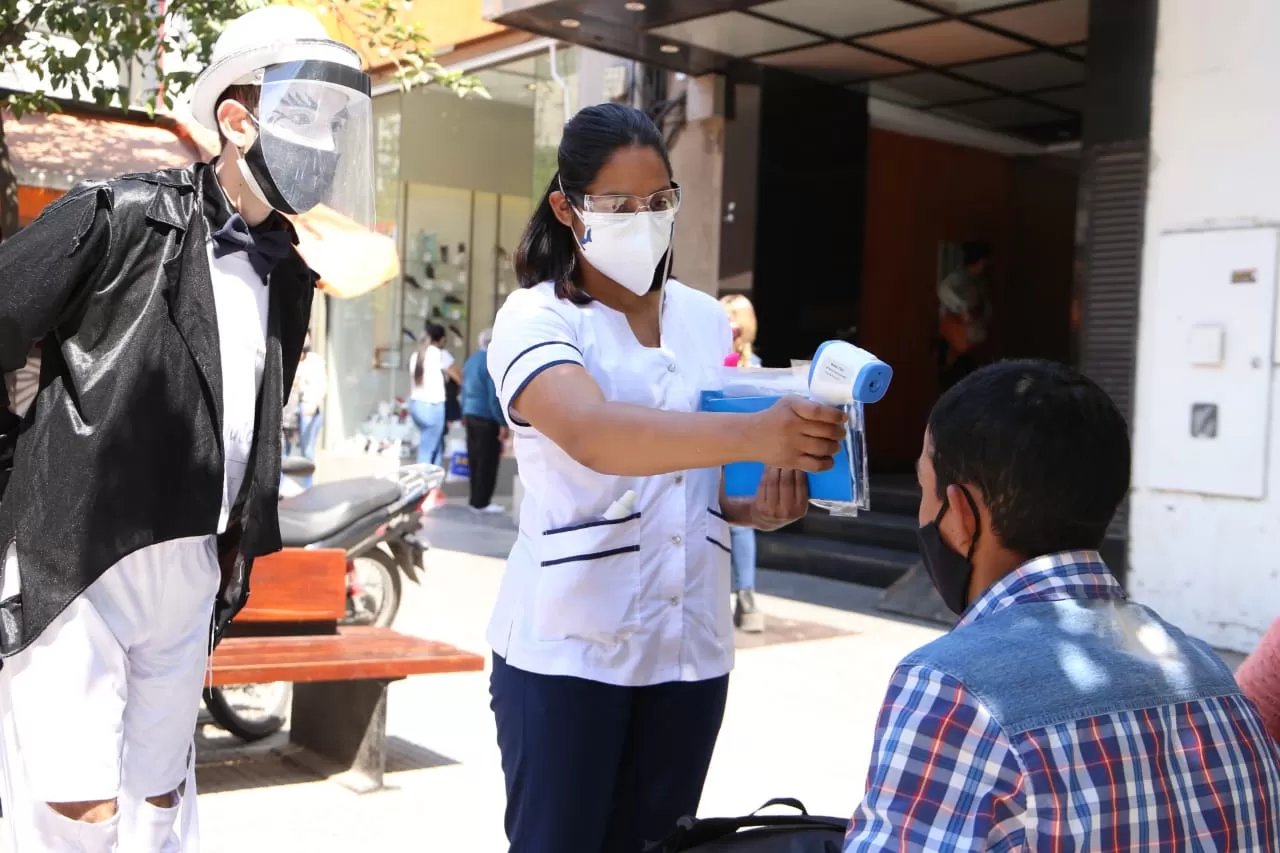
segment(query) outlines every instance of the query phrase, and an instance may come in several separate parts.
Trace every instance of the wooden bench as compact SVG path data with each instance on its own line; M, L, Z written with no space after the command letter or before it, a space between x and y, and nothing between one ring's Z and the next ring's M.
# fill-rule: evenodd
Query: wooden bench
M389 629L339 625L346 612L346 557L343 551L290 549L254 562L250 598L212 657L212 687L294 681L289 740L344 770L338 781L361 793L382 788L386 761L386 700L388 684L411 675L483 670L484 658L446 644L404 635Z

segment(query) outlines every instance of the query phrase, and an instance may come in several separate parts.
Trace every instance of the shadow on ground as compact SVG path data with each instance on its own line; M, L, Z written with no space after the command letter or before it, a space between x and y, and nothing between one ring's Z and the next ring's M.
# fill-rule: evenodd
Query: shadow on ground
M506 559L517 538L516 526L509 515L488 515L477 513L465 504L450 503L435 508L426 515L423 522L423 534L431 547L479 556ZM430 559L429 552L426 558L429 565Z
M287 730L253 744L246 744L212 726L203 726L197 736L197 787L201 794L310 783L324 780L328 775L317 771L326 764L289 742ZM457 761L420 745L393 735L387 738L386 781L388 787L394 787L394 774L454 765Z

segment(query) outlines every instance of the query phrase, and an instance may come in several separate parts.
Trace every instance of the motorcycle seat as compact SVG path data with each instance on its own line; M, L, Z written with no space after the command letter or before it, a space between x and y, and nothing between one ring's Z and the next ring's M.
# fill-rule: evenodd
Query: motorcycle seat
M287 547L306 547L329 537L362 518L401 499L401 491L397 483L377 478L359 478L318 485L279 503L279 524L283 545Z
M281 470L282 474L289 476L298 476L305 477L313 475L316 469L315 463L305 457L291 456L287 456L282 459Z

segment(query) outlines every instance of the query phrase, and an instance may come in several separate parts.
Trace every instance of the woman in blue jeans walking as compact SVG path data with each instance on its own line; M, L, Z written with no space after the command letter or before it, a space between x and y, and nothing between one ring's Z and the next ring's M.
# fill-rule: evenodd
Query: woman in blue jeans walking
M730 527L731 545L731 587L735 596L734 621L738 628L747 633L759 633L764 631L764 615L759 611L754 598L757 554L755 532L751 527ZM753 352L757 331L757 320L752 303L746 296L738 294L722 297L721 303L728 315L733 339L733 350L726 358L725 365L742 368L761 367L761 361Z
M419 431L418 462L441 465L445 418L445 374L458 372L453 356L443 348L446 332L438 323L426 322L422 346L411 356L409 367L413 383L409 409L410 415Z

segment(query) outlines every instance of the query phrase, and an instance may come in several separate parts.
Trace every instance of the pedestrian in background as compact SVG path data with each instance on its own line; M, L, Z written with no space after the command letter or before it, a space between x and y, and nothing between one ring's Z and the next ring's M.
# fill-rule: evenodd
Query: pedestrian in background
M755 530L748 527L732 526L730 532L732 549L731 560L731 586L735 599L734 619L736 627L747 633L761 633L764 629L764 615L758 608L754 597L757 562L757 554ZM752 303L746 296L739 294L722 297L721 302L728 314L734 347L725 360L726 366L744 369L761 367L761 360L753 353L757 332L757 320Z
M284 456L300 455L314 463L316 459L316 449L323 422L323 404L326 393L327 375L323 358L312 350L311 334L308 330L285 414L285 441ZM308 488L312 485L313 477L307 476L299 479L301 486Z
M447 332L441 325L428 321L425 325L421 344L410 359L409 369L413 382L409 409L411 418L419 430L418 464L442 465L442 445L446 421L445 405L446 401L445 374L450 370L457 374L455 359L443 346Z
M493 380L488 371L488 349L492 336L492 329L484 329L478 339L479 349L466 360L462 369L461 407L467 435L467 448L470 479L470 504L473 509L487 513L501 513L506 510L492 502L503 446L509 436Z
M992 318L987 275L991 253L990 245L982 242L967 242L961 247L962 265L948 274L937 285L939 311L939 354L938 373L939 389L944 392L980 366L978 351L987 340Z

